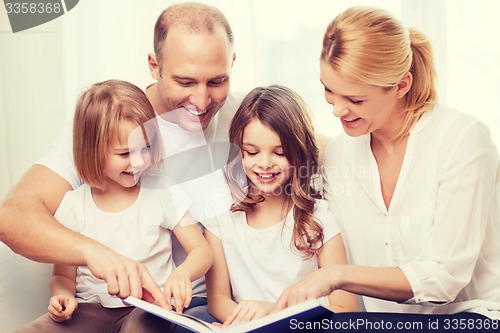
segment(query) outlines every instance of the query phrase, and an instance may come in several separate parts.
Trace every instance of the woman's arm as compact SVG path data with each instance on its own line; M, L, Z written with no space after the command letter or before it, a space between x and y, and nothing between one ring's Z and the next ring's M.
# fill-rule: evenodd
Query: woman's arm
M430 221L417 221L420 225L425 222L429 225L423 245L419 251L417 259L399 265L411 285L414 296L409 302L429 305L444 304L454 301L459 293L471 283L482 285L481 289L487 289L484 285L488 280L483 274L488 271L487 275L493 276L489 267L495 260L486 253L495 253L495 232L498 228L500 220L491 217L495 213L494 194L500 183L497 174L499 170L498 153L485 126L477 122L467 120L465 125L450 126L453 130L447 131L440 148L436 164L438 169L437 178L437 195L431 211ZM477 275L478 267L482 273Z
M370 267L347 265L336 265L318 269L308 275L302 280L286 289L280 297L277 303L277 308L281 309L302 302L309 299L314 299L331 294L338 290L346 291L354 294L365 295L382 299L403 302L413 297L413 293L410 285L406 277L398 267ZM339 300L334 300L333 304L337 304ZM331 296L329 301L332 302Z
M415 199L419 196L419 190L436 191L436 197L432 199L426 197L414 204L427 204L424 210L414 215L408 231L401 232L399 240L405 244L407 248L416 248L416 252L407 254L411 259L405 261L397 267L358 267L350 266L323 274L318 272L319 285L311 287L316 294L325 294L330 290L340 288L364 295L397 302L403 302L430 305L445 304L454 300L457 296L470 282L477 283L477 278L473 270L486 258L481 253L486 245L485 239L492 236L486 232L487 227L495 230L495 220L490 218L492 197L498 184L498 154L493 146L488 132L481 125L470 123L465 126L451 126L452 130L447 130L445 139L436 142L439 148L438 161L425 152L414 158L433 162L429 165L436 166L437 179L428 181L427 174L420 175L421 182L414 184ZM337 168L344 156L334 154L338 147L329 146L326 158L327 165ZM346 209L345 200L340 205L331 194L328 198L331 211L338 212ZM374 252L366 254L375 258L381 253ZM360 223L357 232L365 232ZM356 245L363 250L363 243L359 241ZM335 184L335 177L330 177L331 184ZM289 297L283 296L282 304ZM362 217L369 221L370 215ZM368 242L372 236L367 232ZM413 206L410 201L406 207ZM415 213L409 209L408 214ZM337 159L338 164L332 162ZM414 230L419 232L416 236Z

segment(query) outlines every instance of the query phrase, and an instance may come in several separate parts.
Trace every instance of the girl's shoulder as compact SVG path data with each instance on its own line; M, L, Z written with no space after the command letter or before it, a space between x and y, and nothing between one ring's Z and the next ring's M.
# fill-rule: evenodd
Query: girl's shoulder
M85 200L91 199L91 187L84 183L72 190L66 192L57 210L65 209L63 208L75 210L79 207L83 207Z
M326 200L324 199L316 199L316 202L314 206L314 214L322 214L327 212L328 210L328 204Z
M80 231L79 227L83 217L86 215L85 212L86 208L95 206L93 204L91 193L91 187L86 184L82 184L76 188L67 192L62 199L57 209L54 214L54 218L70 229L76 232Z
M323 199L317 199L314 209L314 216L318 222L322 225L324 237L325 241L327 241L336 235L340 232L339 226L333 213L329 208L327 201Z

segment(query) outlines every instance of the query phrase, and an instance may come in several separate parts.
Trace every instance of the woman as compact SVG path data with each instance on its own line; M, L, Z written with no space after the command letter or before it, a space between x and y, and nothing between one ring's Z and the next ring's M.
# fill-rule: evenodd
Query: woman
M357 7L346 10L330 23L324 36L320 65L320 74L327 102L334 106L334 115L341 120L345 133L332 141L326 151L324 163L330 208L337 216L351 265L321 269L284 291L278 305L284 307L340 289L362 295L366 309L373 312L441 313L478 312L493 318L500 318L500 247L499 186L500 172L497 152L488 130L476 118L437 104L436 79L430 43L419 31L405 28L402 23L386 12L378 9Z

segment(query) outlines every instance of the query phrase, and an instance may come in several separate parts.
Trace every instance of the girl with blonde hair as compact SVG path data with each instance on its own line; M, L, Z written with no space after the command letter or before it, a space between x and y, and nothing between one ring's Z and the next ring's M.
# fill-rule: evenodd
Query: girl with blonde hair
M188 211L189 201L182 192L167 188L157 189L141 185L141 175L161 158L161 139L154 110L143 91L127 81L110 80L92 85L78 100L74 117L73 134L73 150L75 165L85 184L66 193L54 216L62 224L73 231L91 238L118 253L135 261L150 273L157 285L162 286L165 298L174 302L178 313L190 305L191 298L191 281L204 275L212 263L212 251ZM111 290L101 276L94 276L87 266L70 266L55 264L50 284L51 296L47 313L15 332L167 332L170 324L166 321L129 306L116 296L117 290ZM172 257L172 233L177 237L188 254L183 264L175 268Z

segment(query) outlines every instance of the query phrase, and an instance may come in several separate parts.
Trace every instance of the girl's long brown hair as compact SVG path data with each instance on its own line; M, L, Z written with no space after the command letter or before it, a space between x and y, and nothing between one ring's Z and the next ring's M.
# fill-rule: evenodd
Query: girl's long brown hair
M312 177L318 172L318 157L319 151L316 143L311 119L306 104L300 96L288 88L277 85L266 87L259 87L252 90L243 100L232 121L229 133L231 145L229 162L226 170L226 174L235 203L231 206L231 211L252 211L256 205L264 200L263 195L252 195L248 189L249 180L243 170L241 159L241 151L244 129L252 120L257 119L277 133L280 138L284 153L292 168L292 174L290 179L283 190L289 195L294 205L293 211L294 223L293 239L295 248L309 257L318 252L323 247L323 228L313 215L316 199L320 198L319 192L312 187Z

